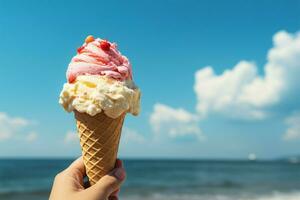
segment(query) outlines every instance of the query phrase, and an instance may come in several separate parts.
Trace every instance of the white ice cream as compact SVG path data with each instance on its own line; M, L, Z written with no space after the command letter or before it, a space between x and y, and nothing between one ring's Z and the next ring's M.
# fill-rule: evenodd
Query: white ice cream
M131 113L134 115L138 115L140 110L140 90L135 86L134 82L130 80L120 81L110 78L106 76L92 75L82 75L77 77L76 81L73 83L65 83L62 90L60 95L59 102L64 108L66 111L71 112L75 109L80 112L89 114L89 115L93 116L103 111L106 115L112 118L118 118L122 113L127 112Z

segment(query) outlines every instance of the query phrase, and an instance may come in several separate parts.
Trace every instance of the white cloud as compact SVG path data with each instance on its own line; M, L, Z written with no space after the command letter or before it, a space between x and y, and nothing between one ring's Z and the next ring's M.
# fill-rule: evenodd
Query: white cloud
M71 144L80 142L79 141L79 138L77 132L72 131L68 131L65 136L64 142L67 144Z
M37 140L38 134L35 132L31 132L26 136L26 140L29 142L33 142Z
M154 110L150 117L150 124L152 127L153 131L157 134L167 134L167 136L173 138L181 136L193 135L197 137L199 139L203 139L203 136L201 131L198 125L198 117L195 115L181 108L176 109L162 104L158 103L154 105Z
M23 128L27 127L30 123L30 121L26 119L18 117L11 117L6 114L7 113L0 112L0 141L9 139L13 137Z
M141 144L145 142L146 141L143 135L142 135L135 130L125 127L123 127L122 132L122 141L125 143L132 143L130 142Z
M300 113L297 113L287 118L286 121L285 121L288 127L286 131L283 136L283 139L288 141L298 139L300 139Z
M224 71L222 75L216 75L212 67L208 66L196 72L194 89L197 96L197 111L203 118L210 113L217 113L234 118L255 119L265 119L268 115L268 109L273 106L283 102L287 96L291 96L299 93L300 85L300 33L294 34L290 34L284 31L280 31L274 35L273 40L274 46L268 51L267 62L264 67L264 76L259 75L257 66L253 62L245 61L240 61L233 69Z

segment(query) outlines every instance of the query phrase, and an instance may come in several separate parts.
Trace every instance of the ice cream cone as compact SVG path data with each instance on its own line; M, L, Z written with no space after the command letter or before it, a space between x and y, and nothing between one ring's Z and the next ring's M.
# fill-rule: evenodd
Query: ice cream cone
M74 112L77 124L78 133L79 135L83 158L89 180L91 185L95 184L101 178L113 169L116 161L121 131L126 113L130 113L135 116L139 114L140 110L140 91L133 81L132 67L127 57L121 54L116 44L112 42L91 36L88 36L85 40L81 47L78 48L76 54L69 63L66 75L68 81L64 85L59 97L59 102L67 112Z
M81 113L77 111L74 111L82 151L82 154L88 177L91 185L94 185L99 179L105 175L114 168L115 163L117 156L118 149L121 132L124 120L126 113L122 114L122 115L115 119L109 117L102 112L94 116L85 113Z

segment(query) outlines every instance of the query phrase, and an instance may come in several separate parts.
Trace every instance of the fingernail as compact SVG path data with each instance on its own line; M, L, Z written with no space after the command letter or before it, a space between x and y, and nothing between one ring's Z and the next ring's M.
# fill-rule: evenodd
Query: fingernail
M119 164L120 166L118 167L123 167L123 161L121 160L119 160Z
M116 162L115 166L116 168L121 167L122 167L122 163L121 160L117 159Z
M125 175L126 177L125 170L122 168L116 168L116 170L114 174L116 177L117 178L122 181L123 179L124 181Z

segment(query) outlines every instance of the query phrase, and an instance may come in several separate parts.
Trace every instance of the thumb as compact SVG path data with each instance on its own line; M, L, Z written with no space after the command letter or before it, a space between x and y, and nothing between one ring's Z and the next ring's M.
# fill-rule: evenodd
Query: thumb
M86 191L91 199L98 199L100 200L108 198L114 191L118 190L125 179L126 177L126 173L123 167L118 167L113 170L107 175L106 175L100 179L97 183L86 190Z

